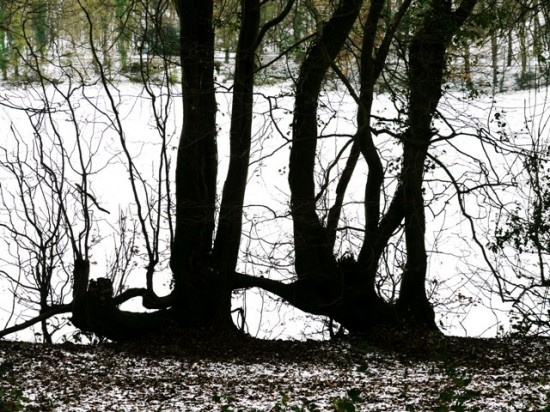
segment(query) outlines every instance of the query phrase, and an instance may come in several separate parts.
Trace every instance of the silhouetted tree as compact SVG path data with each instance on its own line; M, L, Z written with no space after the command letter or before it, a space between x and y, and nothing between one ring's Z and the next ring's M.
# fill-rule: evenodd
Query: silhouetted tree
M117 292L110 278L90 279L90 236L93 218L91 210L99 207L91 190L85 161L79 170L80 189L71 191L81 208L82 219L75 223L63 203L66 193L58 180L52 184L72 252L72 302L45 309L36 321L43 320L48 313L71 312L74 326L114 340L130 339L172 327L235 330L231 315L231 294L236 289L258 287L273 293L302 310L334 319L353 333L363 333L381 325L437 330L433 310L426 293L427 253L425 243L425 202L422 188L429 147L436 133L433 124L444 81L447 48L473 10L477 0L463 0L457 4L447 0L424 1L420 10L412 10L411 1L403 1L391 16L384 16L385 0L373 0L366 6L362 0L341 0L323 9L325 20L314 33L306 33L297 42L308 44L305 56L296 55L299 70L295 83L289 170L290 201L293 235L295 281L286 283L237 271L251 151L254 87L262 41L270 30L283 24L296 3L292 0L278 2L277 13L261 14L266 2L258 0L241 0L233 79L230 136L218 136L216 117L215 9L213 0L177 0L175 4L180 24L179 45L183 107L181 136L178 143L173 196L171 185L161 186L171 178L164 139L160 156L158 196L152 202L140 200L140 190L148 190L126 145L125 135L110 78L110 64L105 61L110 45L104 36L95 44L92 13L80 2L81 14L90 27L88 34L89 52L99 73L107 104L112 108L111 128L117 132L125 155L147 257L146 287ZM386 198L385 173L379 147L375 144L372 109L376 83L381 79L396 34L404 17L413 13L415 23L407 40L407 65L406 124L394 137L402 146L400 171L393 195ZM349 156L336 185L334 201L325 220L320 218L316 160L320 135L318 127L322 89L329 78L336 78L352 94L357 106L357 130L349 142ZM364 224L357 256L335 254L335 241L341 218L343 199L359 160L364 159L368 172L364 185ZM388 302L377 291L376 282L381 260L391 238L403 227L407 260L400 272L400 293L396 301ZM159 236L161 216L169 221L170 267L173 278L172 292L166 296L156 296L153 279L159 260ZM217 138L230 139L229 169L222 190L218 195ZM149 313L136 313L119 310L120 303L140 295ZM355 53L359 77L347 77L340 58ZM350 34L354 27L362 32L361 45L350 45ZM83 223L80 233L69 226ZM155 118L160 131L163 126L160 116Z

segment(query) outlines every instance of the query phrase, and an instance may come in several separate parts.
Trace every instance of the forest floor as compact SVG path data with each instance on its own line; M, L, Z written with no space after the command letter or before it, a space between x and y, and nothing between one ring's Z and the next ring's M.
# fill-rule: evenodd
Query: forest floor
M46 345L0 340L0 412L20 410L31 411L378 411L497 411L514 410L550 411L550 340L518 338L482 339L384 334L368 339L346 339L328 342L310 341L262 341L201 333L162 345L151 339L144 344Z

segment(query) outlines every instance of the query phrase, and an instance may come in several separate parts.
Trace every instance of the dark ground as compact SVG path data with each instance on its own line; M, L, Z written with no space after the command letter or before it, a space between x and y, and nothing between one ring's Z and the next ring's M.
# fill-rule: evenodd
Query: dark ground
M149 339L139 344L62 345L44 345L0 340L0 412L17 410L40 411L348 411L424 411L479 410L484 411L521 410L550 411L550 340L538 338L479 339L379 332L375 337L347 339L329 342L309 341L263 341L248 338L197 333L162 342Z

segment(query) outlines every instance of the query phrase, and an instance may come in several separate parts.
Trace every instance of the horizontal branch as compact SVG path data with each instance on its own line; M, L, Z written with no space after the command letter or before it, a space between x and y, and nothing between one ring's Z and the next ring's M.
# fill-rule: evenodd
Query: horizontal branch
M143 306L147 309L164 309L170 307L174 303L174 299L173 294L161 297L155 295L151 295L145 288L130 288L121 293L113 298L113 304L117 306L133 298L139 297L143 297Z
M263 277L258 277L240 273L235 273L234 283L233 285L234 289L247 289L257 287L276 295L298 309L315 315L330 316L340 306L342 302L340 293L336 299L329 301L322 298L319 293L318 287L323 285L316 285L313 281L303 280L298 280L288 284L283 282Z
M70 313L72 310L72 303L69 304L52 306L48 310L33 318L20 324L10 327L0 331L0 338L27 328L37 323L63 313Z

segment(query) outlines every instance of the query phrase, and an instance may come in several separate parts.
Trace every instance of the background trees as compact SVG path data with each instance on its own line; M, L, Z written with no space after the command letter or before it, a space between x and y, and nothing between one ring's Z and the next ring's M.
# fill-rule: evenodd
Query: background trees
M484 174L486 157L478 157L479 184L472 188L467 177L455 175L455 161L444 156L447 149L469 158L469 151L457 149L464 136L477 138L496 150L525 154L472 121L450 120L438 106L448 83L454 91L464 88L471 96L483 91L484 77L472 75L487 49L483 42L505 34L503 20L515 31L517 21L544 33L544 4L509 9L496 28L490 24L495 7L473 0L452 3L442 0L400 2L344 0L337 2L252 1L220 2L185 0L177 1L41 2L3 11L1 62L7 80L20 81L19 63L33 76L26 78L26 93L10 100L7 87L3 104L24 112L33 136L12 125L10 143L3 145L2 167L13 185L4 189L4 233L15 241L4 274L13 290L29 290L28 305L40 314L20 327L41 321L44 339L52 339L45 319L66 311L77 328L116 340L130 339L171 327L233 330L232 291L254 287L269 291L302 310L331 319L357 334L379 326L437 329L428 286L429 251L438 248L426 231L426 212L455 196L467 220L464 196L492 189L500 175ZM288 189L283 189L284 208L265 202L253 203L248 187L260 168L288 145L290 156L278 172L288 178ZM129 206L114 203L105 185L98 185L104 169L127 175ZM128 78L136 83L131 89L152 133L134 129L126 120L131 106L125 92ZM96 251L105 249L109 229L115 242L105 270L94 266ZM230 98L229 126L220 134L219 98ZM146 312L122 310L120 304L139 297ZM268 223L285 230L277 241L261 234ZM520 62L529 61L527 33L518 42ZM493 91L498 81L498 48L492 47ZM277 93L259 82L287 78ZM340 95L354 110L352 116L340 111L336 99ZM387 93L386 115L377 108L378 91ZM537 40L537 67L541 67L547 49ZM498 248L512 238L513 229L499 232ZM141 165L144 147L154 147L154 158ZM270 271L290 270L286 280L269 276ZM529 183L544 190L536 177L537 163ZM159 288L168 271L171 278L170 288ZM427 180L436 175L444 190ZM10 323L4 334L21 328ZM72 127L60 127L63 115ZM142 272L141 281L127 279ZM257 237L242 234L259 230ZM179 37L172 30L178 23Z

